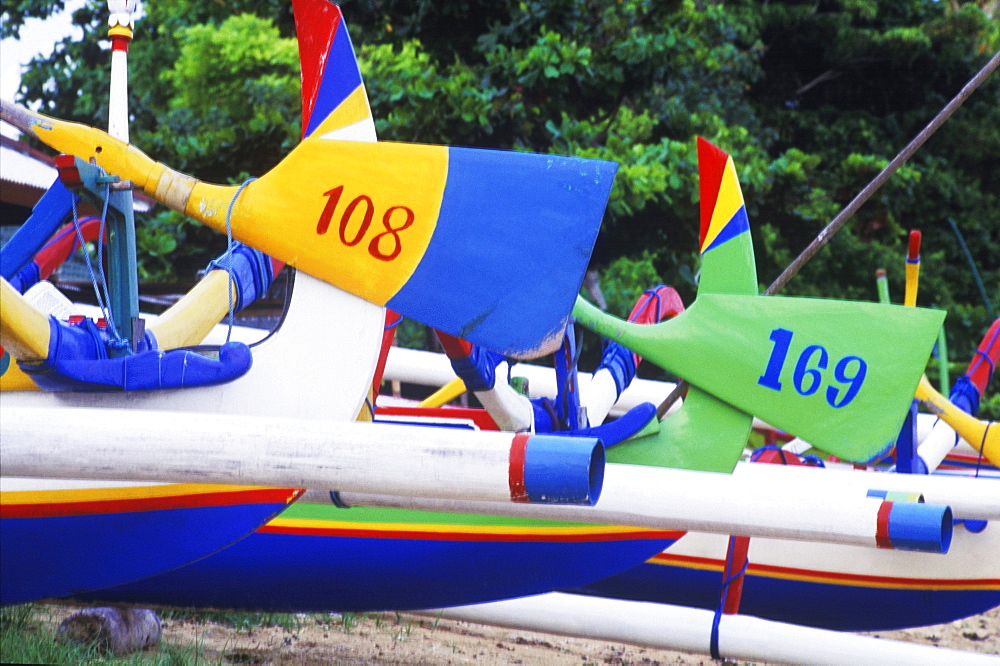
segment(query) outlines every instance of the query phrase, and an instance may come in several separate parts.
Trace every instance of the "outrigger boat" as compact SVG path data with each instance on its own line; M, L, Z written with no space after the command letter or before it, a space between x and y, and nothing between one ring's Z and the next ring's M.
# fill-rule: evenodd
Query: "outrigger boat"
M883 452L898 430L941 321L941 315L913 309L758 297L746 216L730 158L706 144L708 178L703 178L702 283L698 300L685 317L650 326L627 326L578 302L574 314L578 320L640 349L641 354L695 382L684 406L653 435L609 451L614 461L730 473L743 450L754 412L848 460L869 461ZM86 582L73 590L74 597L202 606L307 609L411 608L466 603L584 585L647 560L681 535L674 529L591 527L582 510L563 523L533 517L521 520L387 509L365 511L297 504L255 534L207 559L143 581L98 591ZM302 335L334 330L351 320L358 324L350 349L356 356L357 342L370 341L371 372L347 382L344 368L359 365L349 360L310 383L301 380L297 363L284 366L305 389L291 399L302 418L320 420L334 428L361 412L378 359L386 303L456 335L477 339L511 357L536 354L560 343L568 316L559 310L527 334L507 332L499 317L481 328L477 315L441 319L442 301L427 305L412 296L387 298L385 285L352 286L344 272L327 270L328 257L271 239L266 227L275 186L227 190L230 199L256 192L264 225L244 206L227 219L217 212L227 197L155 165L155 177L143 172L147 158L92 132L81 140L75 128L4 104L3 115L58 147L94 158L162 199L244 239L375 302L376 306L298 273L294 298L303 284L320 296L309 305L339 321L330 328L298 328L300 319L287 317L275 340L294 329ZM233 389L254 375L212 387L139 393L7 393L25 405L64 409L69 405L219 412L284 409L273 402L275 384L258 385L250 401ZM307 118L306 127L351 154L359 151L329 138L370 126L370 115L357 116L364 89L355 65L346 79L339 71L331 114L317 124ZM349 42L338 11L313 3L313 16L334 16L336 27L325 44L330 63L343 64ZM918 540L904 526L881 523L866 538L873 543L907 545ZM702 358L728 347L726 382L673 355ZM735 313L743 332L764 333L761 340L741 340L722 329L708 327L707 342L696 340L705 325ZM862 317L865 335L844 341L831 337L829 321ZM884 353L874 341L887 335L915 340L905 353ZM950 527L936 508L930 523L938 524L937 549L946 548ZM326 389L348 382L356 398L334 401ZM789 388L786 358L804 367ZM312 139L299 155L319 156L326 148ZM578 285L583 271L563 266L556 270ZM388 482L355 494L354 498L376 491L392 493L397 487ZM830 358L834 368L808 366L814 357ZM433 229L429 244L444 252L445 243ZM892 501L865 502L890 515ZM840 426L848 431L846 443L829 435ZM317 218L320 226L331 201L328 193ZM320 412L335 405L340 409L336 419ZM454 154L456 165L476 156ZM423 558L406 562L415 546ZM858 413L873 416L859 427ZM723 383L749 389L744 395ZM372 257L385 249L375 242ZM427 270L444 264L436 257ZM326 299L338 292L343 303ZM740 383L751 377L756 388ZM587 505L597 500L593 487ZM813 385L798 376L816 377ZM299 551L309 559L290 557Z
M233 356L242 356L242 377L226 382L225 348L217 361L201 359L183 347L198 343L225 313L231 282L239 302L265 290L269 260L241 245L238 253L252 266L216 267L191 294L149 326L149 350L76 364L60 352L59 341L76 337L67 323L39 314L5 280L2 319L5 345L22 363L7 362L4 375L3 424L9 428L18 413L25 415L31 432L31 419L57 413L76 423L97 408L97 420L111 418L114 409L127 409L149 420L162 412L175 422L190 414L273 416L320 424L316 431L362 417L379 354L385 313L384 308L300 272L295 275L292 296L278 331L254 346L252 364L246 361L246 345L231 341ZM253 490L189 484L105 481L97 473L94 480L58 481L4 476L0 499L3 509L3 604L78 593L142 577L206 556L258 527L301 493L293 488ZM447 201L439 201L432 264L448 253L449 237L461 231L463 206L474 204L477 168L502 168L504 189L511 186L515 172L525 185L519 203L533 206L539 196L546 199L539 210L558 210L551 232L582 244L578 257L555 268L551 284L577 280L586 262L614 170L611 165L589 161L466 150L450 151L450 164L441 164L441 150L398 147L388 153L408 159L415 170L434 157L450 185ZM348 153L374 138L374 128L356 61L338 9L324 2L296 2L305 71L316 73L304 90L305 133L324 137L311 151L335 145ZM584 454L577 476L590 503L599 495L603 449L591 443L524 436L465 435L462 442L442 431L431 444L426 434L390 427L381 440L412 438L425 443L425 454L449 463L443 479L460 479L469 466L485 461L475 449L492 449L495 472L477 474L503 494L521 501L550 501L565 489L566 473L540 474L565 456L563 441ZM602 548L596 557L563 546L568 559L553 559L577 574L567 577L555 567L524 574L526 590L537 591L597 578L640 561L663 545L648 546L653 534L608 528L570 537L572 543L593 541ZM368 260L394 261L387 239L365 243ZM506 334L490 332L492 317L468 314L487 341ZM65 167L94 189L97 178L78 160ZM191 386L188 367L209 366L207 386ZM639 553L612 557L613 541L639 543ZM566 313L553 320L567 317L574 287L552 289ZM479 249L457 248L475 264L508 267L498 256L485 263L475 256ZM497 345L525 352L518 330ZM582 178L591 183L572 188L571 202L561 193L564 184ZM17 468L13 449L4 451L5 475ZM107 439L135 439L123 423ZM147 464L123 477L150 479L152 473ZM196 514L199 530L180 520L179 511ZM281 505L256 507L257 498L281 497ZM402 442L390 451L404 468L415 464L402 459ZM324 346L322 354L309 354L320 331ZM253 517L237 521L231 502ZM418 285L391 302L404 305ZM439 482L438 487L455 494L464 488ZM377 477L364 487L393 487ZM154 372L142 376L140 364L150 360ZM369 458L358 466L385 472ZM218 528L206 513L214 511L226 529ZM43 241L54 225L32 233ZM416 229L397 243L419 240ZM105 464L105 478L122 469ZM407 483L413 475L406 471L394 484ZM3 438L5 445L19 438L10 431ZM15 274L24 262L7 261ZM515 220L533 218L501 210ZM533 333L533 345L549 333ZM491 311L511 306L490 302ZM300 368L304 354L316 357ZM506 224L503 232L523 233ZM362 289L388 288L381 282ZM464 449L466 465L456 464ZM90 450L109 444L96 440Z

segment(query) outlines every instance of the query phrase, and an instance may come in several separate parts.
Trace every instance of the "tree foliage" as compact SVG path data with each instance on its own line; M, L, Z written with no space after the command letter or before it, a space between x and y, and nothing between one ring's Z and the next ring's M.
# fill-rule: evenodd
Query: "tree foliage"
M620 290L625 275L657 276L693 299L697 269L697 168L694 138L701 135L735 156L754 233L761 287L765 287L1000 48L996 3L922 0L787 0L780 2L685 0L464 0L442 3L425 0L348 0L341 5L363 68L380 135L384 139L479 146L601 157L621 164L593 261ZM280 0L210 3L176 0L144 3L130 55L133 141L156 158L205 179L234 182L265 172L294 144L300 131L297 65L290 3ZM906 237L910 228L923 231L922 305L948 309L949 349L965 359L1000 308L1000 79L995 74L788 285L786 294L874 300L874 269L887 268L896 301L901 300ZM25 75L19 98L58 116L100 125L106 122L106 4L93 0L73 17L87 32L83 41L64 40ZM207 232L170 214L161 214L150 227L151 245L163 249L155 270L188 270L194 247L212 247ZM25 17L42 16L62 2L22 0L4 4L3 35L14 35ZM959 229L988 290L985 303L954 231ZM178 238L172 250L163 235ZM635 295L649 284L633 284Z

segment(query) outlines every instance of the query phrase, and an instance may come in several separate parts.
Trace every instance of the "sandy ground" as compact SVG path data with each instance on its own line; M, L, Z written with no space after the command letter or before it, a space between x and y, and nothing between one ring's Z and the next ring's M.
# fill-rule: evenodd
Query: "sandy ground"
M522 631L457 621L439 620L403 613L378 613L350 616L309 614L296 616L289 627L257 627L246 631L188 620L165 620L163 640L178 646L191 646L200 656L200 663L223 664L301 664L305 665L354 664L553 664L714 664L710 656L662 650L633 645ZM880 637L995 655L1000 665L1000 606L988 613L947 624L874 634ZM54 625L77 608L53 607L51 620Z

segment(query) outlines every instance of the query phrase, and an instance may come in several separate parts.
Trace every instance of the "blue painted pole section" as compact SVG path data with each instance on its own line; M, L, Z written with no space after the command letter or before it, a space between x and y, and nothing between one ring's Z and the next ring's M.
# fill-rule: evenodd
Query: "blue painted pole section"
M32 214L4 246L0 252L0 276L9 281L26 265L30 262L71 213L74 194L57 178L32 209Z
M543 435L536 435L529 438L525 451L524 468L524 484L529 503L565 503L594 505L598 501L603 483L605 460L604 445L597 439L591 439L592 446L584 446L580 438ZM581 472L589 470L587 474Z
M950 547L953 530L952 510L946 506L907 502L894 502L890 510L888 521L888 534L890 542L895 549L946 554Z

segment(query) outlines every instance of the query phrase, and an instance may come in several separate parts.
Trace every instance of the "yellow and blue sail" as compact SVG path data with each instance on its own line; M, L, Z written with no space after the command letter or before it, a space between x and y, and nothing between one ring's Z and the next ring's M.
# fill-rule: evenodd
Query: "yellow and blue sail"
M452 147L379 144L380 148L365 145L353 159L345 156L344 164L385 160L401 178L364 180L351 192L347 173L339 180L328 171L301 175L329 183L323 193L345 185L322 239L308 234L295 242L309 243L328 242L337 253L337 279L352 282L351 291L456 336L484 342L514 336L504 351L535 349L540 341L561 333L590 256L616 169L613 163L558 156ZM302 55L304 135L315 140L341 139L345 128L371 119L363 82L345 22L333 4L297 1L294 7L300 26L317 21L320 12L336 29L299 41ZM497 248L523 249L524 264L498 259ZM307 263L299 267L331 274L330 268ZM552 321L553 303L565 316ZM348 206L357 202L339 234ZM367 234L359 233L371 210ZM324 210L334 195L324 195ZM510 298L517 294L531 294L531 298Z

